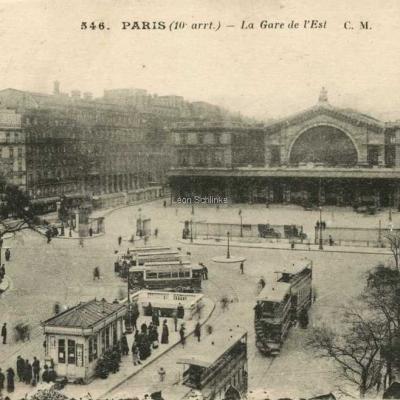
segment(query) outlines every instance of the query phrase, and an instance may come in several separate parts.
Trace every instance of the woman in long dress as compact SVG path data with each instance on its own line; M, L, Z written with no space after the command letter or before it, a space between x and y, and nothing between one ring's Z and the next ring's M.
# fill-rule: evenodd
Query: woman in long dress
M162 329L161 344L168 344L169 342L169 331L167 323L167 320L164 320L163 323Z
M14 382L14 378L15 374L12 368L9 368L7 371L7 392L9 393L14 392L15 387Z

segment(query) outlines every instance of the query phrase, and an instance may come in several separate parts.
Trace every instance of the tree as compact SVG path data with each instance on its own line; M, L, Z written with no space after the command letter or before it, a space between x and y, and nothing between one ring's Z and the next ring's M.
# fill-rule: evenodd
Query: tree
M320 357L328 358L334 360L338 367L342 377L350 383L357 385L360 397L365 397L366 393L381 381L381 373L383 365L383 361L380 356L382 346L386 333L379 322L370 317L367 310L352 308L347 308L344 312L340 332L336 332L325 326L315 328L309 337L306 345L311 349L315 350Z
M400 368L400 274L399 270L380 264L368 274L367 285L362 294L361 299L376 316L385 328L386 334L386 338L382 354L386 362L386 374L391 385L392 381L392 369L393 365Z
M399 270L400 264L400 233L398 232L391 232L387 234L386 233L385 238L389 241L390 249L391 250L394 260L396 269Z
M28 196L16 186L5 183L4 180L0 180L0 265L1 263L1 255L4 237L8 234L14 234L25 229L29 229L37 231L38 218L35 214L34 209Z

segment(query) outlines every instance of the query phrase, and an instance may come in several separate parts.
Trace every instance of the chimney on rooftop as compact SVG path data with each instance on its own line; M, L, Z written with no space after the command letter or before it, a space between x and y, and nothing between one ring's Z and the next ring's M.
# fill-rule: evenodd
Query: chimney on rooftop
M60 82L58 81L54 81L53 86L53 94L55 95L59 95L60 93Z
M93 96L94 95L90 92L84 92L83 95L84 100L90 101L91 99L92 101Z
M80 99L81 95L81 91L77 90L73 90L72 92L71 90L71 95L72 99Z

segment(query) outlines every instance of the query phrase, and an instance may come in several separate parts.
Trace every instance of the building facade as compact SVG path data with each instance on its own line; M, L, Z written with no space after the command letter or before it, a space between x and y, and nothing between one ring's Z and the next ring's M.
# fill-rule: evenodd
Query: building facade
M90 93L85 93L83 97L77 90L69 96L59 92L59 84L55 83L54 93L51 95L7 89L0 91L0 143L2 148L1 163L7 165L7 179L25 190L35 199L50 199L62 196L78 195L99 196L143 190L149 187L164 186L166 182L165 173L169 166L168 133L156 117L143 114L129 105L107 103L105 99L93 100Z
M175 129L172 135L175 156L173 167L169 173L170 183L175 197L212 196L217 195L225 197L232 202L275 202L280 203L353 205L363 203L372 203L378 206L399 206L400 198L400 123L386 123L350 109L339 109L329 104L326 91L322 89L317 105L303 112L269 124L262 128L237 127L233 129L228 127L214 127Z

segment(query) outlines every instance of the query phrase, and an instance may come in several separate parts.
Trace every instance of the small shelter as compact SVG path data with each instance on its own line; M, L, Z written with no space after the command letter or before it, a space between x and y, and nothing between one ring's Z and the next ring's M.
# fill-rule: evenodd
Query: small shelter
M123 331L123 318L126 313L126 306L122 304L116 304L94 299L88 302L83 302L43 322L46 348L46 360L53 360L55 370L58 376L67 378L70 382L82 381L86 383L94 376L97 361L103 354L107 350L120 341Z

